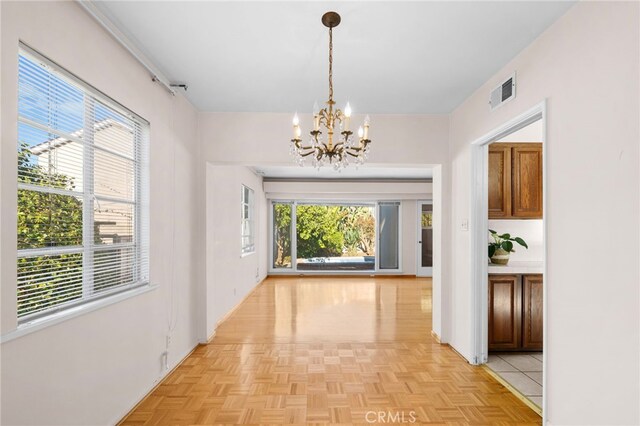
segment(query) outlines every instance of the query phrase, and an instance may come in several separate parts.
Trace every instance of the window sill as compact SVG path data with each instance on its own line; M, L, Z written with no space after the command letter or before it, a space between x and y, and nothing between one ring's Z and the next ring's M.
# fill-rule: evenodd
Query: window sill
M242 253L240 257L242 258L250 256L255 254L256 252L255 250L250 252L244 253Z
M21 337L48 327L102 308L150 291L158 288L158 286L148 284L130 290L121 292L105 298L93 301L74 307L40 318L21 324L14 330L0 336L0 343L4 343Z

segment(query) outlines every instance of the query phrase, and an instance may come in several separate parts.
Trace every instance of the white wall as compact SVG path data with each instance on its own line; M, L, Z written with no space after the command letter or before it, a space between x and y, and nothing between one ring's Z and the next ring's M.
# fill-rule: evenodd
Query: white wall
M262 178L256 175L247 167L208 164L206 170L206 273L207 335L211 336L215 331L217 323L247 295L267 275L267 211L265 194L262 188ZM241 196L242 184L254 190L256 226L255 253L241 256Z
M173 271L175 289L174 312L176 320L169 349L169 363L171 368L197 344L195 319L197 263L194 259L201 236L194 224L200 222L203 210L198 210L197 114L194 109L182 96L172 97L159 85L152 82L148 73L74 2L1 2L1 133L0 192L2 203L0 233L2 300L2 332L4 336L16 328L16 221L17 59L19 38L151 122L150 179L150 235L151 239L150 276L157 289L6 342L1 345L1 420L2 424L67 425L114 424L166 374L160 362L169 328L171 297L170 284ZM172 244L172 228L175 224L175 248ZM172 170L175 157L176 171Z
M443 200L445 197L443 190L444 186L441 166L436 166L433 170L433 195L432 193L433 209L432 223L433 233L432 302L432 331L440 338L441 342L448 342L449 334L448 329L448 325L451 321L449 316L444 317L443 312L449 313L448 301L449 291L445 291L445 282L443 278L448 276L449 266L449 254L451 250L450 244L443 244L443 235L449 235L450 229L448 225L450 215L447 209L443 205Z
M546 417L551 424L640 424L639 403L640 399L639 234L639 164L640 114L639 101L640 3L579 2L451 114L452 200L452 220L456 223L469 217L470 143L547 98L548 108L546 149L547 161L546 176L547 274L546 399ZM451 342L458 351L469 357L471 336L469 272L470 235L453 226L452 308L455 317ZM518 97L491 113L486 103L489 90L514 70L518 73ZM603 261L603 255L615 252L615 261Z
M292 136L291 124L292 114L274 113L199 113L200 139L203 146L203 155L206 161L257 165L280 164L290 165L295 164L289 153L290 140ZM447 115L371 115L371 150L368 164L396 164L400 165L415 164L445 164L448 160L448 145L449 123ZM303 132L312 122L311 114L299 114ZM362 121L362 117L354 116L352 123Z

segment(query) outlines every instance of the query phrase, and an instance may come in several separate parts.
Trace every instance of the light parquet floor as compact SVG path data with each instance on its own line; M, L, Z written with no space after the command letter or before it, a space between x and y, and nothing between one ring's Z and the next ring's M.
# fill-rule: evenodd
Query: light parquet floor
M448 346L438 344L431 336L431 280L416 278L269 278L250 295L219 328L211 343L199 347L121 423L127 425L287 424L540 424L540 417L483 370L468 364Z

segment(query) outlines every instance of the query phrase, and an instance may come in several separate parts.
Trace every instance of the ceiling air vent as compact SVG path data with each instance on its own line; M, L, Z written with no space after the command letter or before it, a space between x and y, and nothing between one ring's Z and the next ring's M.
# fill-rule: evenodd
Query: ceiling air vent
M490 97L489 101L490 109L493 110L497 108L515 97L516 92L515 75L515 71L510 77L490 92Z

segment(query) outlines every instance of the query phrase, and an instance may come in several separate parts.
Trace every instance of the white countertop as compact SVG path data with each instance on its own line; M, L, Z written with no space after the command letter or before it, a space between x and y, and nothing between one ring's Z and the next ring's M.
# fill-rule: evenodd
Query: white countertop
M489 264L488 269L488 274L543 274L543 261L509 261L508 265L503 265Z

